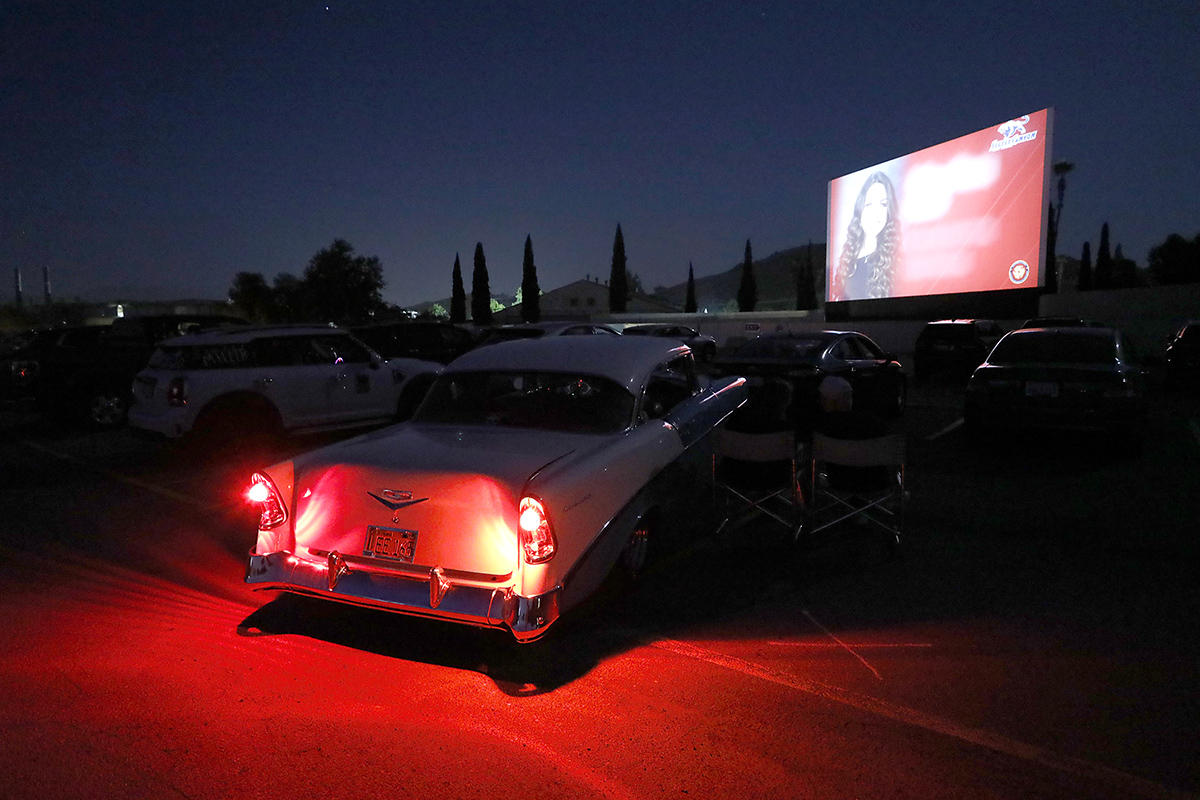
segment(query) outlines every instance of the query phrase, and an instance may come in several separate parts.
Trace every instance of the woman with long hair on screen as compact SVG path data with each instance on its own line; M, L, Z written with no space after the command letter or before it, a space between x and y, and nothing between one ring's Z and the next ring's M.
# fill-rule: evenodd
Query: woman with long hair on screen
M896 192L890 179L882 172L874 172L867 179L858 194L835 276L835 290L830 299L851 300L891 297L894 275L899 263L900 233Z

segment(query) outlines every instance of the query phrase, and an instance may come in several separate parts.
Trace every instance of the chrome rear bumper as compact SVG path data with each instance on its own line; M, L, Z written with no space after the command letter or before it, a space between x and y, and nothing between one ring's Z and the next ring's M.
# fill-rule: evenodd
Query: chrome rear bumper
M336 552L329 553L324 562L300 559L284 551L262 555L251 553L247 560L245 581L258 589L275 589L399 613L482 627L509 629L518 641L529 642L539 639L559 616L560 586L539 596L527 597L515 594L510 587L488 587L458 583L439 568L430 569L426 579L349 563Z

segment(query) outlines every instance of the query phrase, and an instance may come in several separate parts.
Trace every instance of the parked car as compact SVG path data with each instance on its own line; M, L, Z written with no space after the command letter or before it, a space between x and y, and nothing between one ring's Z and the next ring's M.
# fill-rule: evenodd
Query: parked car
M1168 386L1173 387L1189 384L1200 385L1200 320L1193 320L1185 323L1176 331L1167 345L1164 358L1165 378Z
M667 323L628 325L622 331L622 335L631 335L656 336L680 340L689 345L698 360L703 361L710 361L716 356L717 344L714 337L702 334L695 329L687 326Z
M1005 335L969 379L965 396L964 419L969 432L1017 428L1051 428L1107 431L1132 441L1139 435L1144 416L1144 372L1134 359L1120 330L1102 327L1022 328Z
M247 562L246 581L258 589L277 589L455 623L507 630L522 643L541 637L559 616L592 595L611 573L636 575L682 513L690 516L707 493L711 472L710 432L744 399L744 381L736 377L702 387L687 346L657 339L593 335L572 341L550 336L477 348L448 365L411 421L298 456L254 473L248 495L261 509L257 540Z
M75 365L81 363L95 351L97 342L107 328L99 325L75 325L27 332L13 339L0 361L0 400L10 403L33 403L38 396L43 374L52 376L66 364Z
M73 340L63 340L46 355L38 371L36 395L39 409L59 419L84 421L100 427L123 425L131 399L130 389L134 375L145 365L159 340L186 332L225 325L246 324L243 319L222 315L191 314L167 314L116 318L108 325Z
M439 371L441 363L411 359L385 360L343 329L313 326L267 326L223 329L177 337L163 342L133 381L134 403L128 415L131 427L174 439L193 432L202 437L220 437L337 429L392 421L409 413L421 398L405 391L417 377Z
M780 377L792 385L793 413L800 424L812 419L818 408L817 387L827 374L843 377L852 385L854 409L889 417L903 413L907 398L907 384L901 363L861 332L828 330L810 332L769 334L744 342L727 355L719 355L714 362L714 370L721 375L744 375L756 384Z
M351 327L350 332L385 358L412 358L445 364L474 347L476 338L468 329L447 322L424 320L374 323Z
M936 374L947 374L954 377L967 378L973 369L981 363L1004 332L998 323L990 320L970 319L950 319L929 322L921 329L914 346L913 361L914 377L920 382Z
M526 339L564 335L620 335L619 331L609 325L586 322L541 322L533 323L507 324L494 327L486 331L479 340L480 346L518 339Z

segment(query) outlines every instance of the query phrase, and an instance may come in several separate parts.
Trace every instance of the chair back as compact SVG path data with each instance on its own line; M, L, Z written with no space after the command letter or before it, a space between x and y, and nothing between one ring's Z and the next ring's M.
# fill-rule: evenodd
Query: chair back
M812 443L812 455L815 461L858 467L902 465L905 461L906 449L906 436L899 433L864 439L841 439L814 432Z
M748 462L792 461L796 455L795 435L792 430L749 433L731 430L721 426L714 430L714 451L717 456Z

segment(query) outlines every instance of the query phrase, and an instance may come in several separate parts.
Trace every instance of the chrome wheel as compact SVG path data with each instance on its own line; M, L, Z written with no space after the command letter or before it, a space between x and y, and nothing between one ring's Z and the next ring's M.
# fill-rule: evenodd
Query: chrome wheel
M100 427L114 427L123 423L126 417L127 407L125 400L122 396L109 392L95 394L90 400L88 406L88 418L94 424Z

